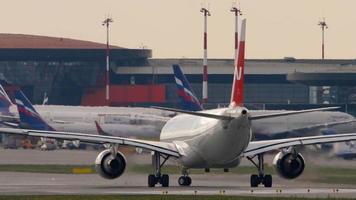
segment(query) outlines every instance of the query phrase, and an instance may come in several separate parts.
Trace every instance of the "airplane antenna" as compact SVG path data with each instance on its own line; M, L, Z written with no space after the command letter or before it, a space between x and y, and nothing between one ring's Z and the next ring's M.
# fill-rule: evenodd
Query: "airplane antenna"
M321 28L322 32L322 49L321 47L322 53L321 51L322 55L322 59L324 59L324 35L325 29L328 29L328 27L326 23L324 16L323 19L321 21L320 20L318 24Z
M110 54L109 37L109 27L111 22L112 24L113 20L111 17L107 17L102 23L103 26L106 26L107 33L106 49L106 73L105 78L106 90L105 97L106 105L109 106L110 104L110 100L109 87L110 83L109 76L109 68L110 62L109 58Z
M201 12L203 13L204 19L204 40L203 38L204 44L204 50L203 69L203 79L202 96L202 101L203 103L207 103L208 99L208 78L207 59L207 17L211 15L209 10L207 8L203 7L202 7L200 11Z

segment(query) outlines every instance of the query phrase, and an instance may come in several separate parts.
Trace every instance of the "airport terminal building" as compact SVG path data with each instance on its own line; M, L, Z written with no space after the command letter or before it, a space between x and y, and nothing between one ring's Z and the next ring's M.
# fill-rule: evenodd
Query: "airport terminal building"
M33 103L38 104L42 102L44 94L49 96L49 104L72 105L105 105L105 77L105 44L72 39L16 34L0 34L0 81L9 92L21 88ZM324 104L352 104L356 102L356 60L331 60L297 59L289 57L282 59L246 59L245 94L245 102L250 105L263 106L276 104L293 105ZM202 59L152 59L152 49L129 49L116 46L110 46L110 106L142 106L157 105L179 107L173 75L172 64L178 64L182 67L193 87L197 96L201 99L202 67ZM215 107L229 102L233 72L233 59L208 59L208 102L207 107Z

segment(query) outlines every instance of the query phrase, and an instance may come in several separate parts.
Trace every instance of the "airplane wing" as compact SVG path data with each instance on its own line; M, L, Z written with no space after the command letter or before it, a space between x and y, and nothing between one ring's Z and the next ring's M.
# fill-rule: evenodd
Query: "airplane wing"
M351 133L347 134L341 134L331 135L319 136L301 137L285 139L271 140L257 141L251 141L243 154L243 156L252 156L270 151L296 146L310 145L327 143L342 142L354 140L356 140L356 133Z
M57 139L70 140L78 141L97 144L117 144L125 146L130 146L137 147L149 150L158 152L168 156L176 157L177 158L181 156L175 144L171 143L163 142L159 142L143 140L132 139L120 137L108 136L88 134L78 133L74 133L54 131L48 131L34 130L22 129L4 128L0 128L0 133L11 134L23 135L37 137L41 137Z

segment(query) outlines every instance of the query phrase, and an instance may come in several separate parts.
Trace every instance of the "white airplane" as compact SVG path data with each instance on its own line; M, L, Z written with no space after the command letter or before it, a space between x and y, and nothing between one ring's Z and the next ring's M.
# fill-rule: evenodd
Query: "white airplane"
M231 105L227 108L208 110L197 112L165 108L160 109L184 113L170 119L162 129L159 142L120 137L64 132L30 130L22 129L0 128L1 133L17 134L29 136L55 138L55 139L76 140L83 142L103 144L109 144L110 148L103 151L97 156L95 163L98 173L105 178L110 179L117 178L123 174L126 166L126 160L123 154L117 150L119 146L131 146L155 152L153 157L155 173L148 176L148 186L153 187L159 183L164 187L169 187L169 176L161 173L161 168L168 158L176 159L183 168L182 175L178 181L179 185L186 186L193 182L188 175L188 169L195 168L230 168L238 166L241 159L246 158L253 162L258 169L258 173L251 176L251 186L256 187L261 183L266 187L272 187L272 176L264 173L264 153L271 151L280 150L273 161L277 171L281 176L290 179L298 177L304 171L305 163L303 157L294 147L299 146L356 140L356 133L306 137L261 141L251 141L251 122L258 119L277 117L330 109L330 108L315 109L285 112L261 115L253 115L245 108L236 104L238 94L240 90L239 86L243 76L245 34L246 20L242 20L242 31L238 56L238 62L235 68ZM258 157L258 162L254 163L254 157Z
M99 107L79 106L68 106L46 105L30 105L40 115L44 122L58 131L81 132L94 134L98 134L95 124L96 121L111 135L125 137L129 135L134 137L153 138L157 139L161 128L170 119L169 115L173 112L160 111L150 108L112 107L103 106ZM19 118L17 106L13 104L0 84L0 116L2 123L10 127L17 126Z

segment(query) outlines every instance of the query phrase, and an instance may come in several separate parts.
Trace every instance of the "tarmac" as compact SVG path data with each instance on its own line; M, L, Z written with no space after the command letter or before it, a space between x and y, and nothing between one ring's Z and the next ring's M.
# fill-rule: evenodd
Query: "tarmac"
M229 173L215 174L192 174L193 184L189 187L180 187L177 182L179 174L170 175L170 188L163 188L159 186L152 188L147 188L147 175L129 172L118 178L113 180L107 180L102 178L96 174L57 174L35 173L0 172L0 195L30 195L87 194L148 194L167 195L171 194L184 195L222 195L265 196L318 197L322 198L337 197L356 198L356 185L321 184L303 181L303 179L287 180L274 176L273 188L263 188L265 187L253 188L249 187L249 175L241 175ZM37 150L4 150L0 149L0 164L92 164L98 152L96 151L78 151L62 150L45 152ZM144 163L150 162L149 156L134 156L129 158L127 162ZM356 161L348 161L334 160L335 164L353 166ZM268 162L274 156L268 156L266 160ZM242 165L248 165L248 162L243 162ZM331 163L326 160L325 163Z

